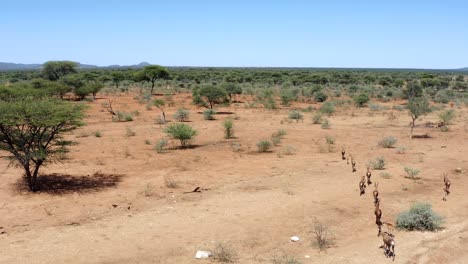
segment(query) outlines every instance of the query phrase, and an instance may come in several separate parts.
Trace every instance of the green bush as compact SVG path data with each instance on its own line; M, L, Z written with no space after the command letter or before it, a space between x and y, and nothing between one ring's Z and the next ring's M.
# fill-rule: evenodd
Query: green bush
M257 143L257 147L259 152L266 152L270 151L271 147L272 147L272 143L270 141L266 140L262 140Z
M322 122L321 127L323 129L329 129L330 127L330 121L328 119L324 119Z
M303 119L303 115L300 111L296 110L293 110L289 112L288 117L288 118L292 120L296 120L297 123L298 121Z
M369 161L369 165L372 169L377 170L382 170L384 169L386 164L385 163L385 159L382 157L377 157L376 159Z
M133 121L133 116L129 113L122 112L118 111L115 116L112 117L113 121L120 122L128 122Z
M316 102L324 102L326 101L328 97L327 94L326 95L323 91L319 91L314 94L314 98Z
M399 140L392 136L391 136L383 138L381 141L379 141L378 145L384 148L393 148L396 143Z
M231 119L227 119L223 122L224 130L224 137L227 139L233 138L234 134L233 127L233 121Z
M410 231L416 230L421 231L435 231L440 229L443 222L443 217L434 212L433 212L431 204L427 203L420 203L420 202L412 205L409 211L406 211L399 214L396 220L396 225L398 228Z
M323 103L319 110L319 112L324 114L331 115L335 112L335 107L333 103L331 102L327 102Z
M155 149L157 153L163 153L166 146L167 146L168 142L166 139L161 139L157 141L155 145Z
M370 99L367 93L362 93L353 97L354 103L359 107L363 107Z
M204 111L203 110L203 115L205 120L213 120L215 119L214 116L216 113L216 111L212 109L208 109Z
M197 135L197 131L191 127L185 124L181 123L177 123L169 126L164 129L165 133L166 133L174 139L175 139L179 140L182 147L185 148L191 145L191 142L193 138Z
M412 168L413 167L404 167L404 169L407 175L406 177L412 179L418 179L420 178L416 176L420 173L420 170Z
M315 124L321 124L323 120L323 115L320 113L316 113L316 114L312 116L312 123Z
M185 109L181 108L177 110L173 117L174 117L174 119L180 122L183 122L188 121L190 113L187 109Z
M442 122L446 125L452 124L451 123L451 122L455 117L455 111L452 109L448 109L450 110L445 110L445 111L439 114L439 118L441 122Z

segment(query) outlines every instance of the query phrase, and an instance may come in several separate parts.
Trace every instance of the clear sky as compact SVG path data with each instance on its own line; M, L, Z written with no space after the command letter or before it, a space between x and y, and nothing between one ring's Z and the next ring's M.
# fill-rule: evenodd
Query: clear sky
M0 0L0 62L40 63L50 60L73 60L83 63L101 65L119 64L123 65L134 64L145 61L166 66L217 66L318 67L451 68L468 67L468 0L315 0L127 0Z

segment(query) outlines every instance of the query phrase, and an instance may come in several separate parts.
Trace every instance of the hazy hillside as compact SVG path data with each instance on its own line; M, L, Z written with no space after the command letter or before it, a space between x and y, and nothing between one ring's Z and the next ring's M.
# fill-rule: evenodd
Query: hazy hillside
M0 71L22 70L36 70L41 68L43 64L28 64L14 63L0 62ZM100 66L85 64L79 64L79 68L83 69L102 68L141 68L150 65L150 63L145 62L141 62L141 63L134 65L113 65L100 67Z

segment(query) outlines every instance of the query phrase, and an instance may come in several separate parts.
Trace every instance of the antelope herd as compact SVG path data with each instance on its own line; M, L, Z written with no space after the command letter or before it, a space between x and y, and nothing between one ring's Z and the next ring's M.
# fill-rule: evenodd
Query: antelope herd
M375 223L378 229L377 237L381 236L384 244L379 247L384 249L384 255L388 258L392 258L393 261L396 255L395 252L395 236L393 233L395 230L394 224L387 222L382 221L382 211L380 205L381 200L379 197L379 193L378 189L379 183L374 181L374 191L372 192L374 200L374 207ZM362 176L359 182L359 186L360 196L365 195L366 186L366 182L368 187L372 184L371 177L372 175L370 167L367 167L366 174ZM352 171L353 173L357 171L356 166L356 162L353 155L346 156L346 150L342 147L341 155L341 159L347 161L347 165L351 163ZM447 197L450 193L451 182L447 174L445 173L443 178L444 182L444 195L443 200L446 201ZM382 231L382 227L386 226L386 231Z
M384 254L387 258L392 258L392 260L395 260L395 235L392 233L396 230L392 223L382 221L382 209L381 211L380 206L379 189L378 191L379 183L374 181L374 191L371 193L374 197L374 208L375 222L378 230L377 237L381 236L383 241L383 245L378 248L383 248ZM361 180L359 182L359 196L365 195L366 191L366 182L368 187L372 184L371 177L372 175L370 167L368 167L365 175L361 176ZM356 161L352 155L346 156L346 151L343 147L341 150L341 159L346 161L346 165L351 163L352 173L356 172ZM450 193L450 187L452 183L449 178L447 173L444 173L444 195L443 200L447 202L447 197ZM382 232L382 227L385 226L387 231Z

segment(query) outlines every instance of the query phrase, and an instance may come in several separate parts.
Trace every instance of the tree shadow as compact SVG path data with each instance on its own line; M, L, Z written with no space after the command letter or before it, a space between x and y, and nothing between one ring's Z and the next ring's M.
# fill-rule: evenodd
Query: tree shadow
M77 176L62 174L56 174L58 173L44 175L40 175L37 180L37 192L57 195L61 195L73 193L78 193L82 194L96 192L116 187L121 181L124 175L112 174L104 174L99 172L92 175L82 176ZM18 189L21 191L29 191L24 179L20 179L17 184Z

